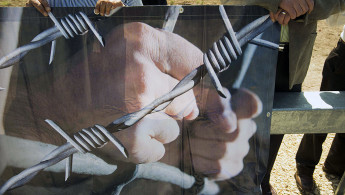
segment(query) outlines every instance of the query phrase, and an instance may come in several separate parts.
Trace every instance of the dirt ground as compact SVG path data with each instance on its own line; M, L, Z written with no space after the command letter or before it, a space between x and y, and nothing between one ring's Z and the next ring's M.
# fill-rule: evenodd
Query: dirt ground
M294 157L298 148L301 139L303 135L286 135L282 144L271 175L271 183L278 193L279 194L301 194L297 187L293 176L296 170L295 165ZM335 47L339 39L339 35L342 30L342 26L330 26L324 21L319 21L318 26L318 34L315 45L313 50L313 54L309 70L303 86L303 91L319 91L322 75L323 64L330 51ZM321 160L314 173L314 178L317 185L317 188L314 193L324 195L334 194L336 188L340 180L330 175L325 175L321 168L326 157L332 141L334 137L334 134L329 134L326 141L323 146L324 150ZM168 4L190 4L188 5L197 4L218 4L219 0L168 0ZM26 1L20 0L0 0L0 6L24 6Z

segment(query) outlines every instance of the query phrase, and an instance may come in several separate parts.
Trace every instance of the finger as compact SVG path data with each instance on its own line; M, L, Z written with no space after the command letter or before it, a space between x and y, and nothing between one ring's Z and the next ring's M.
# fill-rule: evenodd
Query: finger
M41 3L37 0L33 0L35 1L32 1L32 5L41 13L45 16L48 16L48 14Z
M223 159L226 160L230 161L234 159L243 159L248 153L250 149L249 143L248 140L253 136L256 131L257 127L256 123L253 120L249 119L242 119L244 120L240 120L238 125L239 127L238 131L239 133L237 139L232 142L227 142L227 146L225 155L224 155Z
M231 96L229 91L225 88L223 88L224 93L225 93L227 98L223 98L219 96L215 89L210 90L207 98L206 105L206 111L207 117L211 122L217 126L219 130L223 132L230 133L236 130L237 126L237 119L236 115L232 110L230 104L230 98Z
M302 15L308 12L309 11L309 7L306 1L305 0L301 0L299 1L299 5L301 8L303 13L302 14Z
M220 163L217 161L204 158L200 156L194 155L192 156L193 160L193 164L195 171L203 174L209 177L214 177L220 173L222 168Z
M309 12L307 13L311 13L313 11L315 3L314 0L306 0L306 4L307 3L309 8Z
M110 9L115 9L116 8L125 6L122 1L119 1L112 3L112 8Z
M232 97L231 102L231 106L234 111L236 114L238 119L253 118L258 116L262 111L262 103L260 99L257 95L250 91L246 89L241 88L236 91L236 92Z
M284 23L284 18L285 20L286 15L284 15L280 14L280 15L277 19L278 23L282 25L286 25Z
M104 16L106 8L107 3L105 2L101 2L100 8L100 12L99 12L101 16Z
M175 98L171 103L165 110L165 113L175 119L180 120L182 119L193 120L199 115L199 110L197 106L195 96L193 90L189 90L189 91ZM155 83L159 82L160 84L164 84L165 86L162 85L160 89L167 89L167 86L169 86L168 89L172 89L178 82L179 81L166 74L161 74L162 77L161 77L160 81L155 82ZM163 93L161 92L157 92L160 93L156 95L156 98L160 97ZM171 90L167 90L164 94L168 93ZM162 82L163 80L167 82Z
M238 131L234 131L230 133L229 134L229 130L225 130L221 128L220 127L219 125L212 123L208 120L198 120L193 122L192 127L191 133L195 138L208 139L208 140L223 141L230 142L235 140L236 139L238 135Z
M94 11L94 12L97 16L100 12L100 9L101 1L99 1L101 0L97 1Z
M112 10L113 4L109 2L106 4L106 11L105 9L106 14L105 12L106 15L110 15L110 11Z
M275 14L274 12L274 16L275 20L277 20L280 14L283 10L282 9L278 9L278 10Z
M32 3L30 2L32 1L28 1L26 4L26 7L33 7Z
M221 159L226 155L227 151L227 146L226 142L222 141L212 140L205 139L191 138L190 141L191 152L193 156L196 155L211 160L217 160Z
M274 15L274 13L272 12L268 13L270 14L270 17L273 22L275 22L276 21Z
M289 22L291 18L290 17L288 14L286 14L283 21L283 25L288 25Z
M48 4L47 0L39 0L41 4L42 4L45 9L46 12L50 12L51 10L49 3Z
M219 159L224 158L230 159L236 157L245 157L249 150L249 146L248 141L255 133L257 128L256 124L253 120L249 119L244 119L239 121L239 129L233 133L229 134L221 133L218 131L212 131L211 129L200 131L196 131L197 134L192 133L192 138L190 139L191 147L193 153L202 157L215 160Z
M193 162L194 168L196 171L216 180L222 180L229 179L239 174L243 169L243 163L242 159L235 159L231 162L216 161L203 158L198 156L194 156L193 158Z
M127 150L129 157L130 161L136 163L144 163L153 162L157 161L162 158L165 152L164 144L168 143L176 139L179 133L179 127L176 121L164 114L160 113L155 113L145 117L135 125L123 131L116 133L115 135L123 144Z
M178 137L179 133L179 127L176 121L167 115L163 113L155 113L145 117L144 125L142 124L138 124L139 128L148 131L145 129L149 129L149 136L154 139L155 139L163 144L165 144L169 143L173 141Z
M295 19L297 17L297 13L294 7L289 6L287 9L284 9L286 13L288 13L290 15L291 19Z
M303 10L300 4L298 3L296 3L294 8L296 12L296 17L298 17L304 14L306 12L303 12Z

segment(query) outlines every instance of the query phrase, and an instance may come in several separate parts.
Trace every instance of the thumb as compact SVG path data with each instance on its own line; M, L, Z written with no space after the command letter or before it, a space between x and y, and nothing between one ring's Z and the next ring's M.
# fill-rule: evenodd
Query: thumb
M232 91L233 96L232 97L231 102L231 106L232 108L235 112L239 120L240 119L253 118L258 116L262 111L262 103L258 96L252 92L246 89L240 88L242 89L236 89Z
M176 121L170 117L163 113L154 113L149 115L148 115L140 121L135 125L123 131L116 133L117 137L125 147L129 155L129 160L134 163L144 163L155 162L159 160L164 156L165 152L165 148L163 144L169 143L175 140L179 134L179 127Z

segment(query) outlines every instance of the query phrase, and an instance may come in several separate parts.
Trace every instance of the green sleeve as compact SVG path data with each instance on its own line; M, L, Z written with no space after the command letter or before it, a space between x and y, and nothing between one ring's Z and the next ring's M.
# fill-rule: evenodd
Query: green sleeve
M269 10L269 11L276 12L279 6L279 4L281 0L221 0L221 3L225 5L255 5L263 7Z
M326 19L327 18L331 15L341 12L345 10L345 0L314 0L315 2L314 8L312 12L309 14L308 15L308 22L312 22L318 20Z

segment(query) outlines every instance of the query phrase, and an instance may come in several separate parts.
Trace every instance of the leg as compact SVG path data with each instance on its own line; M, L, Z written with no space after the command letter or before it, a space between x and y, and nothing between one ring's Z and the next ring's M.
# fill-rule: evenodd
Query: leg
M277 68L276 72L275 91L276 92L300 92L301 90L301 84L294 85L292 89L289 89L289 74L288 76L289 70L289 46L287 43L284 47L283 51L279 51L278 56ZM269 183L270 177L271 172L284 135L280 135L271 135L270 138L270 145L268 162L266 174L261 184L263 194L275 194L275 192L271 191L271 187Z
M327 58L324 65L323 72L323 77L321 87L321 91L345 91L345 43L341 38L338 42L337 47L333 49ZM345 151L345 133L335 135L337 136L334 139L325 163L324 168L325 172L334 174L339 176L343 175L345 164L345 156L343 151Z
M296 161L297 169L300 175L304 175L310 177L312 177L315 167L318 163L320 159L322 152L322 145L325 140L327 136L327 134L305 134L303 137L296 155Z
M320 91L345 91L345 63L344 65L345 57L345 42L344 42L340 39L336 48L331 51L325 62L323 70L323 77Z
M345 157L344 153L345 149L345 134L343 133L337 133L332 143L332 145L329 152L324 164L324 168L325 172L330 173L336 175L340 177L343 175L345 168Z
M272 170L276 157L280 147L281 143L283 139L284 135L271 135L270 138L270 142L269 155L267 169L266 173L261 184L262 190L262 194L270 194L271 192L271 188L269 182L270 178L270 174Z

